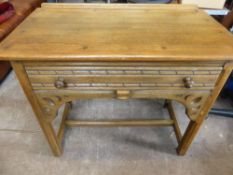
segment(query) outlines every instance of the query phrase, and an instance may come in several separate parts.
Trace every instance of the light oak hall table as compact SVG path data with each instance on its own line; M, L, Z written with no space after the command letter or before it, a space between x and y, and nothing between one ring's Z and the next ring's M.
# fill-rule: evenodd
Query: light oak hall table
M57 156L62 154L61 144L64 133L65 126L173 126L178 143L177 153L181 155L185 154L191 143L232 70L233 52L233 40L232 35L213 19L195 6L167 5L146 5L72 4L45 4L31 15L8 37L0 44L0 60L9 60L27 97L30 102L35 114L53 152ZM156 98L165 99L170 116L169 120L150 119L146 120L137 119L133 120L72 120L67 117L71 106L71 101L82 99L91 99L93 98L115 98L124 100L129 98L144 99L152 99ZM182 103L186 109L186 113L190 120L189 124L184 134L181 134L172 105L172 100ZM51 122L56 118L58 109L65 103L65 108L59 131L56 134Z

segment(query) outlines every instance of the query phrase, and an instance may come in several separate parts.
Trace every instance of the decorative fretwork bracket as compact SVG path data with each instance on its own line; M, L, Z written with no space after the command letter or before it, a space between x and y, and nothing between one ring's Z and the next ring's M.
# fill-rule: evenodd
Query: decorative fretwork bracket
M94 91L91 93L86 91L72 92L60 92L58 93L54 91L50 92L40 92L36 93L43 112L44 112L45 118L48 122L50 122L56 118L58 109L61 105L66 103L69 102L80 99L99 98L116 98L115 93L111 93L107 91ZM150 91L150 93L146 93L138 91L137 94L132 92L130 99L131 98L159 98L173 100L177 101L181 103L185 106L187 115L191 120L195 121L199 114L206 101L207 98L210 94L210 92L204 91L199 92L197 91L192 92L166 91L162 92L154 91Z

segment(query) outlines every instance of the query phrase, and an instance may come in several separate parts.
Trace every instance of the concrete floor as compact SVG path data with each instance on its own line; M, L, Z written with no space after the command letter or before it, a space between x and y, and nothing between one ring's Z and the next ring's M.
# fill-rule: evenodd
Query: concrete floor
M50 175L54 174L59 175L113 175L118 174L122 175L126 174L137 175L143 174L176 175L192 175L196 174L207 175L233 175L233 119L213 116L209 116L188 152L186 156L177 156L175 150L177 144L175 138L174 133L171 128L142 128L138 127L132 128L70 128L66 130L64 145L64 152L63 156L58 158L53 156L32 112L31 108L24 95L15 77L14 73L12 73L0 87L0 171L0 175ZM111 118L133 117L138 118L167 118L167 111L162 106L163 101L149 100L131 100L127 101L107 100L87 100L75 102L74 109L69 116L75 119L75 116L82 117L98 118L102 117ZM176 104L176 109L179 114L179 121L183 130L187 124L187 118L184 114L184 109L180 104ZM216 105L224 107L231 107L228 102L218 101Z

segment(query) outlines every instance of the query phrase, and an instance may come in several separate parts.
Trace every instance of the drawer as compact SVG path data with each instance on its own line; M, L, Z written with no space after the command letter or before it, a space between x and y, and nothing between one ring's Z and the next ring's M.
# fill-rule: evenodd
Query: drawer
M119 65L118 64L114 65L105 63L105 64L77 64L61 65L63 64L47 66L46 64L39 64L41 65L34 64L26 65L25 68L32 86L34 90L48 90L63 89L71 90L80 89L111 90L128 89L132 90L143 89L182 89L209 90L214 88L217 78L222 70L222 66L210 66L206 67L202 66L165 66L159 66L155 64L133 64L127 63Z

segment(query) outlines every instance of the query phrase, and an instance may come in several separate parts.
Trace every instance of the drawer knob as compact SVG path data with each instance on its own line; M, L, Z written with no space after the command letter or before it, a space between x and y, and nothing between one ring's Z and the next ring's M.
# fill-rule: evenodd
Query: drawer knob
M55 81L54 85L57 89L61 89L67 87L67 83L65 82L64 78L60 77Z
M188 88L192 88L194 84L194 82L192 78L193 77L186 77L183 79L185 87Z

